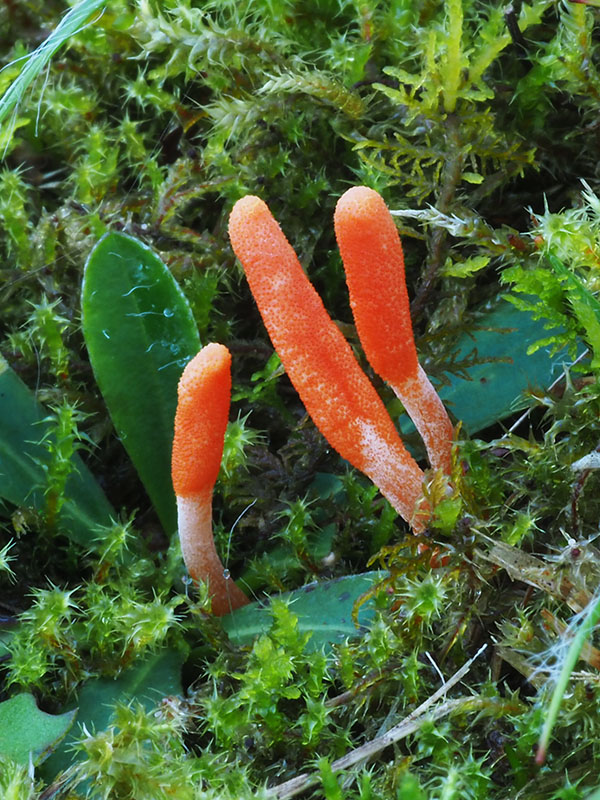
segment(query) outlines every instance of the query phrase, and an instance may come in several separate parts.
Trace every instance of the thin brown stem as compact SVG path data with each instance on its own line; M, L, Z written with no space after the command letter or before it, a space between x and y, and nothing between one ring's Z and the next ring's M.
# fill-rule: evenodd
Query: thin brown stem
M440 188L435 204L436 209L444 214L449 211L462 175L464 156L459 135L458 117L450 113L446 120L446 137L448 153ZM447 247L447 231L442 228L435 228L429 240L429 252L421 282L411 305L411 314L414 321L419 318L434 287L443 262Z

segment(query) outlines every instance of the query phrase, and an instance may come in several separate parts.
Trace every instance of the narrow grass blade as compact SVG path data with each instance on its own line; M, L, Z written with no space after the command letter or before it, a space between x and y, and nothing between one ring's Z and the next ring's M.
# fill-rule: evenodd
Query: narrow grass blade
M82 0L65 15L57 27L44 42L25 59L23 70L0 99L0 123L2 123L19 102L25 92L30 85L46 66L56 51L87 22L92 14L105 5L105 0Z
M583 617L565 657L553 694L539 741L536 756L536 763L543 764L545 760L550 737L556 721L562 700L567 688L568 682L586 641L600 620L600 597L596 597L582 613Z

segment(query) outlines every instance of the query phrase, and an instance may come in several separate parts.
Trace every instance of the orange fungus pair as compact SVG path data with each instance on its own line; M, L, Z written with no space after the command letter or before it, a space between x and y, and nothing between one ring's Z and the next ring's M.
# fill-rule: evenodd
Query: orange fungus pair
M294 251L264 202L257 197L247 195L236 203L230 215L229 230L232 247L242 265L267 330L290 379L319 430L337 452L369 477L416 533L424 528L424 519L418 508L424 474L406 449L379 396L305 274ZM453 428L442 403L419 364L413 338L404 273L402 246L393 220L381 196L367 187L353 187L340 198L335 211L335 230L346 273L353 315L364 352L375 371L392 387L422 435L432 466L449 473ZM223 577L223 570L214 548L210 518L212 490L218 473L229 406L229 351L214 343L204 348L186 368L180 382L173 452L173 481L178 503L180 534L185 562L193 578L208 581L215 614L224 613L247 602L247 598L230 579Z

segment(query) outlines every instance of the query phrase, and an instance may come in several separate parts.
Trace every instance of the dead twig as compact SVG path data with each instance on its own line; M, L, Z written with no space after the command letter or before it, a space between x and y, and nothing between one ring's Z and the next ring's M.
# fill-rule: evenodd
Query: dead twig
M331 770L336 773L367 760L391 745L419 729L428 710L467 674L475 660L483 653L488 645L484 644L473 657L433 694L402 721L385 733L351 751L331 764ZM266 797L282 800L293 797L318 783L320 779L318 773L305 773L267 790ZM472 704L478 698L468 697L454 700L448 700L435 709L427 718L432 719L439 719L466 705Z

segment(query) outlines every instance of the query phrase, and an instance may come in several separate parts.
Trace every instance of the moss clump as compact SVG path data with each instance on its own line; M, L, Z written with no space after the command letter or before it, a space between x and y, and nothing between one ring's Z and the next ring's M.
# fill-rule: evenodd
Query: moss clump
M484 0L310 0L115 2L99 13L95 3L83 3L84 18L0 123L0 316L2 357L44 404L46 433L34 434L43 476L18 503L2 487L6 441L0 440L0 660L0 702L21 691L32 691L41 709L53 714L78 706L84 723L88 696L110 709L96 729L75 727L50 759L36 755L34 772L0 748L0 794L8 798L261 798L270 788L306 774L305 797L352 800L375 798L584 798L596 787L600 754L596 707L598 655L592 634L564 694L545 766L536 765L532 755L573 627L571 618L595 600L599 579L597 470L572 471L573 462L596 451L600 437L598 262L600 215L596 120L600 111L597 8L592 4L530 0L505 8ZM487 359L486 351L458 352L460 336L476 336L499 293L549 326L528 348L567 353L564 373L528 390L528 415L459 438L450 495L433 475L427 488L437 512L425 537L411 537L373 487L343 464L307 419L268 340L226 237L227 216L234 201L249 191L267 200L337 322L357 346L331 223L335 199L353 183L373 185L400 216L419 353L429 373L443 383ZM273 596L268 625L251 644L240 645L209 615L206 590L187 583L176 539L169 542L112 426L93 376L79 326L82 267L93 245L108 230L128 232L157 250L187 295L203 341L223 341L234 353L234 412L215 500L215 538L228 566L257 597ZM274 596L312 581L364 572L369 566L388 570L354 608L371 610L370 623L356 637L316 652L294 603ZM18 77L22 58L50 35L64 9L59 4L17 0L0 10L1 92ZM117 510L112 524L91 532L87 548L60 524L77 450ZM338 759L400 725L485 644L489 646L415 727L340 776ZM376 386L393 414L401 412L386 386Z

